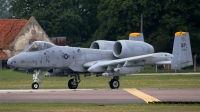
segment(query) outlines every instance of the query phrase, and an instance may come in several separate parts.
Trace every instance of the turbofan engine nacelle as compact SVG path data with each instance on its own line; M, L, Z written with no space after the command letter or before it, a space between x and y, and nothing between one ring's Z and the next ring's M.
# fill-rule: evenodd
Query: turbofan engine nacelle
M97 49L108 50L112 50L115 42L113 41L112 41L99 40L95 41L90 45L91 50L92 49Z
M154 49L153 46L147 43L140 41L136 41L124 40L120 40L116 42L115 43L113 47L113 53L115 57L119 58L123 58L142 55L153 53L154 53Z

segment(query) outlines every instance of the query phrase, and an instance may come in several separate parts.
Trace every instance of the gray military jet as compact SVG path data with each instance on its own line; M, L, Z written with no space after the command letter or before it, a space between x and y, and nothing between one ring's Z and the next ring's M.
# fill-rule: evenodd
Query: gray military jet
M144 42L143 35L142 33L131 33L128 40L109 41L101 40L95 41L91 44L90 48L84 48L64 46L57 46L51 43L42 41L37 41L33 42L29 45L19 54L9 59L7 63L9 66L15 69L25 69L28 71L34 70L33 78L32 89L38 89L39 85L42 81L42 77L41 70L48 70L48 74L45 76L50 76L54 74L67 74L73 77L68 82L68 87L71 89L76 89L80 81L80 74L84 74L85 76L91 73L103 76L110 76L111 80L109 83L111 89L117 89L120 85L119 80L119 76L123 76L137 72L142 71L145 65L158 65L171 64L171 68L176 70L188 66L193 65L189 35L189 32L176 32L175 35L173 50L173 54L167 53L154 53L154 49L152 45Z

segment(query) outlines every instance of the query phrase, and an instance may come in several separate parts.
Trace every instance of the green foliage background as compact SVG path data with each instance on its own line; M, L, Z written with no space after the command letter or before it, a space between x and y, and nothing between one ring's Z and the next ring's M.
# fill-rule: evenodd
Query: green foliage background
M12 0L0 0L0 8L1 6L0 11L0 19L5 19L10 17L11 15L11 13L9 11L10 5L11 7L10 2Z
M140 32L140 17L142 13L143 17L143 32L145 37L145 41L151 44L155 47L155 52L172 52L173 39L175 32L180 31L186 31L190 33L192 49L193 53L200 53L200 48L198 45L200 41L200 20L199 22L200 14L200 1L184 0L162 0L164 1L156 0L90 0L24 0L5 0L9 2L8 7L11 14L12 14L12 18L28 19L32 16L34 16L49 36L49 37L60 36L67 36L67 44L71 46L89 47L92 41L100 39L109 40L128 39L129 34L132 32ZM2 0L1 0L0 5L3 4ZM4 9L2 8L0 12Z

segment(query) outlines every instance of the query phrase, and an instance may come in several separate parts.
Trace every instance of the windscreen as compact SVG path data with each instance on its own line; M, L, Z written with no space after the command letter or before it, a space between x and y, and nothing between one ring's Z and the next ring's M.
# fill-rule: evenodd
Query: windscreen
M37 44L35 43L26 51L29 52L39 51L39 48Z
M22 52L33 52L42 50L50 48L56 45L50 43L44 42L38 41L40 42L36 41L32 43L27 46Z
M33 44L34 43L30 43L22 52L26 52Z

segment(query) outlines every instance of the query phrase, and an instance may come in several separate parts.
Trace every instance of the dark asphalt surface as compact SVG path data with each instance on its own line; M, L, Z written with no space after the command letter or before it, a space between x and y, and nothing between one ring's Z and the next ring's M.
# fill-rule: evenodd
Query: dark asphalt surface
M178 102L176 101L187 102L200 102L200 89L141 89L141 91L151 96L153 96L160 100L161 101L173 101Z
M130 104L136 103L134 104L141 103L147 103L143 100L145 100L145 95L142 96L142 98L130 93L125 90L121 89L116 90L104 89L92 90L94 89L79 89L75 90L63 89L55 89L47 90L49 89L44 90L40 89L38 90L0 90L0 103L85 103L106 104ZM137 89L133 89L133 94L135 90L137 90L137 94L138 93L144 92L143 93L153 97L161 101L184 101L188 102L191 101L195 102L199 101L200 103L200 89Z

